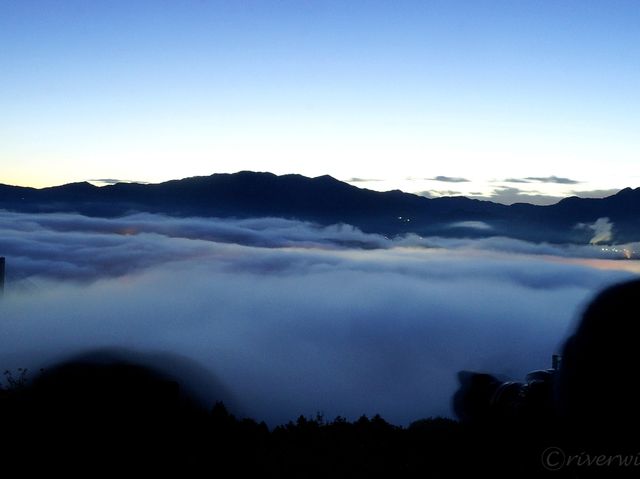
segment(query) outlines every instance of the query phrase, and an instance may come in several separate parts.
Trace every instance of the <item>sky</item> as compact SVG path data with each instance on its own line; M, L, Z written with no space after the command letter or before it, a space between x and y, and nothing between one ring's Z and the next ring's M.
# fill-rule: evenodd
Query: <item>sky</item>
M316 176L328 174L352 184L378 190L400 189L429 196L464 194L508 203L523 199L544 204L566 195L603 196L628 186L640 186L637 172L640 123L640 4L634 0L427 1L197 0L114 0L108 1L0 0L0 183L40 187L79 181L113 180L155 182L198 175L248 170Z
M185 389L209 406L222 399L238 416L264 420L271 426L320 412L330 420L340 415L351 420L380 413L389 422L405 425L430 416L452 416L451 399L458 386L457 374L460 370L489 372L504 380L522 381L528 372L549 367L590 300L607 285L639 277L640 263L591 245L552 245L495 237L482 240L384 236L365 233L347 225L323 227L304 222L274 218L243 219L179 218L144 213L109 219L69 214L27 214L0 211L0 249L7 257L7 287L0 303L0 362L3 371L27 368L30 372L91 351L110 349L174 374ZM195 366L177 371L176 357Z

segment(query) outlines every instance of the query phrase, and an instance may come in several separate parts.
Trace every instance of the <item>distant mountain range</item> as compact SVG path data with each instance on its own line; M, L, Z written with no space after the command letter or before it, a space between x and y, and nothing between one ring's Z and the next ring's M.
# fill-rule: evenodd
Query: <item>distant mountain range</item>
M600 199L566 198L551 206L542 206L520 203L511 206L461 197L428 198L398 191L379 192L355 187L326 175L314 178L297 175L277 175L245 171L233 174L216 174L205 177L195 177L154 184L118 183L110 186L98 187L86 182L39 189L0 184L0 209L24 212L75 212L91 216L112 217L134 212L148 212L179 216L230 217L262 217L267 216L291 218L323 224L348 223L365 231L391 235L414 233L425 236L471 237L504 236L535 241L586 243L593 238L597 228L588 227L601 218L608 218L610 223L601 220L599 224L611 229L612 243L640 241L640 188L626 188L614 195Z

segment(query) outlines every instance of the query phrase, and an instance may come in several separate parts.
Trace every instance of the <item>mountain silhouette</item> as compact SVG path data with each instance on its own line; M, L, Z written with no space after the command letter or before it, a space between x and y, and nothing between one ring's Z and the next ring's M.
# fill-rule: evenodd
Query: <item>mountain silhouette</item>
M592 224L600 218L608 218L613 225L613 240L620 243L640 240L640 188L627 188L612 196L600 199L566 198L553 205L543 206L519 203L510 206L462 197L447 197L431 199L397 190L381 192L358 188L326 175L313 178L293 174L279 176L269 173L243 171L236 173L187 178L156 184L121 183L100 187L84 182L39 189L0 184L0 209L22 212L75 212L90 216L113 217L135 212L146 212L180 216L229 217L245 218L270 216L295 219L323 224L348 223L370 232L392 235L410 233L429 235L474 237L503 236L534 241L588 243L595 231L579 224Z

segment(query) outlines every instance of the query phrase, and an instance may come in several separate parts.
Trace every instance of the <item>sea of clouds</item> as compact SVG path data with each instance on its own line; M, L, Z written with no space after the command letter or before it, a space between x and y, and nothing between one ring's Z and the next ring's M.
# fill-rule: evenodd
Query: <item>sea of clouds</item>
M0 304L0 369L41 368L73 355L102 348L119 348L155 359L166 353L200 366L207 376L186 374L183 380L209 403L222 398L237 414L267 421L271 426L321 411L326 417L380 414L397 425L434 415L452 416L450 401L455 389L458 370L487 371L520 380L530 370L549 367L551 355L558 352L587 302L603 287L638 275L637 262L614 260L611 252L595 246L536 244L505 238L468 239L424 238L414 235L396 238L364 233L346 224L327 227L292 220L272 218L248 219L175 218L141 213L114 219L91 218L72 214L21 214L0 211L0 256L7 257L7 288Z

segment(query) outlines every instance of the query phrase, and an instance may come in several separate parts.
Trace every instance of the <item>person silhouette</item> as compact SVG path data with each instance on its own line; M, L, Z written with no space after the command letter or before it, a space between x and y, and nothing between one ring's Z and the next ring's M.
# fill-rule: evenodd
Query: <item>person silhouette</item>
M559 417L564 423L569 437L586 445L618 448L622 446L635 447L640 445L640 311L637 306L640 301L640 279L611 286L600 293L587 307L574 333L565 343L559 372L555 386L555 401Z

